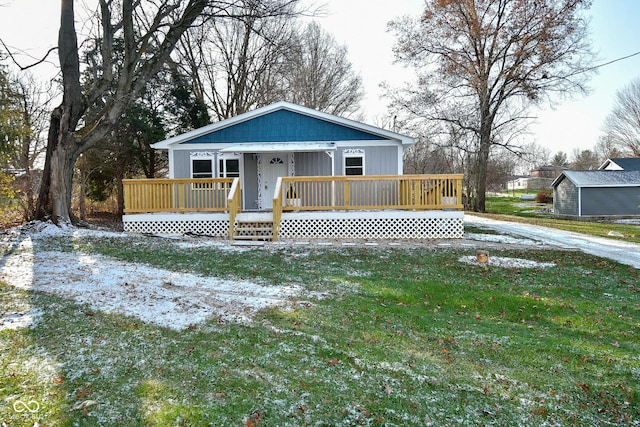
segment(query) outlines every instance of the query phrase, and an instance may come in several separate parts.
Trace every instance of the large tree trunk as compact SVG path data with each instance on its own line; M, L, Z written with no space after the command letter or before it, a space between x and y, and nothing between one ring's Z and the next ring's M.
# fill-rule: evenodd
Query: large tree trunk
M51 182L52 206L52 220L58 225L76 222L76 218L72 213L72 187L75 164L78 157L74 149L73 144L64 140L68 138L63 136L52 156Z
M491 136L490 134L487 135L481 135L480 149L477 155L476 166L477 170L476 197L474 205L474 210L477 212L486 212L486 194L487 186L488 164L491 145L489 141Z
M473 207L476 212L486 212L486 193L487 187L488 165L492 143L492 135L493 117L489 105L489 95L485 92L484 96L480 96L480 118L479 137L480 139L479 148L476 159L476 196Z
M59 225L71 223L73 218L71 210L71 196L73 173L76 161L80 153L79 146L74 135L77 124L86 111L87 103L82 93L80 81L79 59L75 29L73 0L61 0L61 21L58 40L59 57L63 80L63 100L61 105L52 113L48 135L48 143L42 184L39 196L36 218L41 220L49 217L55 223Z

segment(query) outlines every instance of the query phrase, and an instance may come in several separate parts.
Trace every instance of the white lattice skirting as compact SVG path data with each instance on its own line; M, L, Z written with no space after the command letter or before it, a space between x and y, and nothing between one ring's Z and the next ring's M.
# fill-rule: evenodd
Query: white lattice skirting
M156 214L146 214L124 215L123 220L124 231L132 233L167 234L185 234L190 233L209 236L220 237L227 237L229 232L229 218L227 213L211 213L205 214L187 213L183 214L161 213Z
M327 239L445 239L462 238L464 233L464 213L460 211L353 211L349 212L303 212L283 213L279 234L280 239L316 238ZM124 230L127 232L157 234L183 234L190 233L227 238L229 226L228 216L223 213L191 213L179 214L160 213L128 215L123 216Z
M343 239L441 239L462 238L464 233L464 213L460 211L424 211L418 212L408 211L374 211L358 212L327 212L291 213L283 214L279 233L279 237L283 239L308 238Z

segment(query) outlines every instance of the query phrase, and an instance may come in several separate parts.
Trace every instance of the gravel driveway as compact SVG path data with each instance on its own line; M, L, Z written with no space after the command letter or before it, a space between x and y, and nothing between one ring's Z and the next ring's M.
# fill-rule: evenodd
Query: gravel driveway
M465 214L465 224L487 229L491 229L501 233L522 237L567 249L576 249L589 254L610 259L640 269L640 245L638 244L591 236L579 233L566 231L528 224L495 220L477 216Z

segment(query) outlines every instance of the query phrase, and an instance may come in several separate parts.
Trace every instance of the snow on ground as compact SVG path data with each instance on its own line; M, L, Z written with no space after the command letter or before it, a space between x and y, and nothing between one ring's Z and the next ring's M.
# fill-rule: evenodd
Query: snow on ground
M285 285L275 286L243 281L238 281L180 273L112 259L107 257L74 252L44 251L38 250L38 240L52 234L71 233L97 233L89 230L62 229L52 226L45 226L17 240L13 232L13 248L0 262L0 280L19 288L42 291L73 299L79 303L86 303L94 309L137 317L143 321L178 330L211 318L232 322L248 322L257 311L270 306L287 305L300 290L297 286ZM0 328L24 326L35 313L31 309L5 314L0 317Z
M72 228L61 228L45 223L33 223L6 231L0 237L0 249L4 248L6 253L0 260L0 280L23 289L33 289L58 295L91 305L92 309L133 316L144 321L179 330L211 318L232 322L249 322L257 311L266 307L289 305L302 289L293 285L274 286L244 281L238 281L180 273L78 252L47 251L39 248L39 242L53 236L84 237L126 237L127 234ZM601 239L539 227L490 220L466 215L465 221L478 226L496 229L500 234L466 233L464 240L435 243L436 246L474 247L479 244L490 247L515 246L538 248L553 246L580 250L613 259L640 268L640 250L638 245ZM36 322L41 313L36 309L28 307L14 307L10 313L0 313L0 329L24 327ZM223 250L242 251L250 248L210 239L185 239L176 243L184 249L206 246L211 246ZM515 268L544 268L553 266L526 260L491 256L488 265ZM357 245L352 242L317 242L316 246L334 245L338 246ZM297 246L307 242L274 242L271 247L282 245ZM475 256L461 257L460 262L478 263ZM411 246L417 243L388 242L389 246ZM378 242L365 242L364 245L378 245Z
M495 220L478 216L465 214L465 224L471 224L477 227L491 229L499 233L517 236L560 248L567 249L576 249L589 254L610 259L623 264L629 265L635 268L640 268L640 245L635 243L592 236L584 234L528 224Z
M33 326L39 319L42 314L41 310L34 308L26 310L3 314L0 318L0 330L7 329L20 329Z
M532 260L517 258L503 257L489 256L487 263L479 263L476 256L464 256L458 259L460 261L469 264L484 266L488 265L489 266L512 268L546 268L555 267L556 263L545 263Z
M467 239L475 241L483 242L487 242L507 244L514 244L536 246L541 246L545 243L529 239L519 238L511 236L499 234L491 234L469 233L465 233L464 236Z

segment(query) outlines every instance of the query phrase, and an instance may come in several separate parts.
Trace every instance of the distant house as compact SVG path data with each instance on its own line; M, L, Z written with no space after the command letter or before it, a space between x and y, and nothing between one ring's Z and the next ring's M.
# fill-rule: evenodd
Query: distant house
M531 178L528 176L515 176L506 183L505 190L520 190L524 189L528 190L528 183Z
M546 178L555 179L565 169L563 166L551 165L542 165L531 171L531 178Z
M615 217L640 217L640 170L600 169L602 170L578 171L564 170L552 184L554 195L554 214L559 217L582 218ZM611 159L602 166L607 167L615 167L626 162L610 162L615 159Z
M565 168L561 166L549 165L544 165L531 170L529 176L515 176L506 183L506 190L513 190L524 189L528 191L533 190L537 191L538 190L549 189L553 181Z
M640 171L640 158L610 158L605 161L599 168L599 170L615 170L636 171Z

